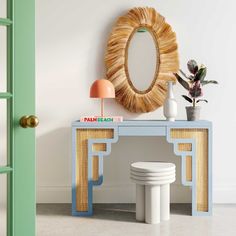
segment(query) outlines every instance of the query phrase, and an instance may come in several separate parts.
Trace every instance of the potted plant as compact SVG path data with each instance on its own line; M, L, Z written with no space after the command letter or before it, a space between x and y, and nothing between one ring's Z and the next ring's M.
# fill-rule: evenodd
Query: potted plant
M187 119L189 121L198 120L200 116L200 106L197 106L198 103L203 101L204 102L209 102L205 99L201 99L199 98L203 96L203 92L202 88L204 85L211 84L218 84L218 82L214 80L205 80L207 69L204 65L198 66L197 62L194 60L189 60L187 64L188 69L190 73L190 75L185 74L181 69L180 72L185 79L183 79L180 75L176 73L174 74L176 77L178 81L188 92L188 96L184 95L181 96L183 96L185 100L186 100L193 105L192 106L188 106L186 107Z

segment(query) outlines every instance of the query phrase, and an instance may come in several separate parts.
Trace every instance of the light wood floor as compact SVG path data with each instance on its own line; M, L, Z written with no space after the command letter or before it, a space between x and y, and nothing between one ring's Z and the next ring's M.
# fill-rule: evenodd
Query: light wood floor
M236 236L236 205L214 205L214 213L212 217L194 217L190 216L190 205L186 204L171 204L171 217L169 221L161 223L157 225L149 225L144 223L136 222L135 217L135 204L95 204L94 211L94 215L91 217L72 217L71 214L70 204L37 204L37 236ZM5 211L0 207L0 236L6 236L5 223Z
M119 236L185 236L236 236L236 205L214 205L214 216L210 217L194 217L190 216L190 205L186 204L171 204L171 218L168 222L163 222L157 225L150 225L138 222L135 221L135 204L95 204L94 211L94 215L91 217L71 217L70 204L39 204L37 207L37 236Z

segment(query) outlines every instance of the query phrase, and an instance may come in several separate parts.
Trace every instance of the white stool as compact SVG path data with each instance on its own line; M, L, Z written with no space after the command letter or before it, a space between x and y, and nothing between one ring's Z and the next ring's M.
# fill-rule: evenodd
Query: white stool
M161 220L169 220L170 208L170 183L173 183L175 180L175 165L171 163L155 162L137 162L131 164L130 175L131 180L136 183L136 219L139 221L145 221L150 224L155 224L160 223Z

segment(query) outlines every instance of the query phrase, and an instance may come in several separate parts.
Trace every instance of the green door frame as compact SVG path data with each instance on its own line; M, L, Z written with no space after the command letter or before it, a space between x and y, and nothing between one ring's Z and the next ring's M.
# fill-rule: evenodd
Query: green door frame
M0 19L0 23L1 27L7 27L7 92L0 93L0 99L7 99L8 142L8 151L7 166L0 168L0 174L8 174L7 183L7 236L35 236L35 230L36 205L35 188L35 129L24 129L19 125L19 121L22 116L35 114L35 4L34 0L7 0L7 19Z
M22 116L27 115L35 114L35 4L34 0L14 0L13 13L13 49L13 60L14 84L13 93L14 97L13 108L13 125L14 129L13 142L14 159L13 161L14 165L13 178L14 182L13 197L13 218L14 232L13 236L35 236L35 230L36 205L35 188L35 129L25 129L19 126L19 121Z

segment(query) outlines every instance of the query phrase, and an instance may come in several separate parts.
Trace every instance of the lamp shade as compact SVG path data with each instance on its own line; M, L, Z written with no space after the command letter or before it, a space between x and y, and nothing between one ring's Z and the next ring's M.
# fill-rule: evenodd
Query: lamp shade
M115 98L115 90L113 85L109 80L103 79L99 79L95 81L90 88L90 97L93 98Z

